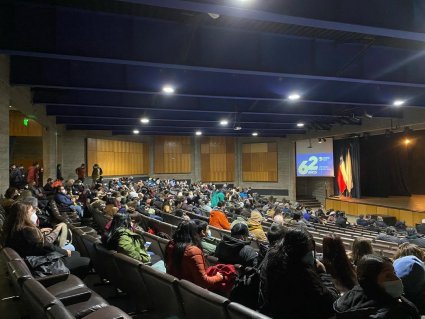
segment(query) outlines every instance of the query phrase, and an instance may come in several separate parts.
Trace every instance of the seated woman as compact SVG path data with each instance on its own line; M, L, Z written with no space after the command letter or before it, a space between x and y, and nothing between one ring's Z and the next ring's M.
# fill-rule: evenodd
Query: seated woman
M260 241L267 242L267 237L262 227L261 221L262 222L263 221L263 217L259 211L255 210L251 212L251 216L248 220L248 225L249 231L252 237Z
M206 266L204 254L202 253L201 239L207 235L205 231L201 230L198 234L198 228L195 222L191 220L181 222L173 236L173 240L168 243L165 253L165 262L168 273L178 278L187 280L204 288L214 288L215 285L223 280L223 276L219 273L213 276L208 276L206 272Z
M396 275L392 264L389 259L374 255L366 255L358 262L357 271L357 275L359 284L335 302L334 307L337 319L352 318L360 319L377 318L418 319L420 318L417 308L409 301L403 297L403 286L402 282Z
M143 238L139 234L132 232L132 225L131 216L124 209L120 209L120 211L114 215L110 227L103 236L102 241L106 248L111 250L115 250L120 253L124 254L137 260L143 263L152 263L152 267L161 271L165 271L163 263L158 255L154 255L150 256L145 247Z
M232 227L231 232L231 236L225 235L221 241L217 246L216 250L215 255L219 259L219 263L228 264L239 264L245 267L254 267L257 262L258 253L251 247L249 239L249 231L246 225L241 223L237 223Z
M312 236L303 228L296 227L290 230L286 233L284 239L270 249L265 259L260 273L261 283L261 291L263 298L263 304L260 311L273 318L286 318L290 319L297 318L327 318L333 316L333 303L338 297L338 293L332 282L332 278L327 274L324 266L314 258L314 242Z
M64 256L63 260L65 265L70 271L73 274L83 278L88 274L90 259L81 257L79 253L75 251L66 250L52 244L36 226L37 217L35 208L30 205L21 202L17 202L11 206L10 214L9 214L4 227L6 239L5 245L15 250L23 258L30 256L42 256L55 251L60 253Z
M360 259L364 256L369 254L373 254L373 248L370 240L365 238L357 237L356 237L353 243L352 248L351 255L349 256L353 264L356 266Z
M323 238L323 263L327 271L332 277L335 285L337 289L340 293L344 293L353 288L357 283L356 275L355 270L346 253L344 245L340 237L335 235L331 235Z

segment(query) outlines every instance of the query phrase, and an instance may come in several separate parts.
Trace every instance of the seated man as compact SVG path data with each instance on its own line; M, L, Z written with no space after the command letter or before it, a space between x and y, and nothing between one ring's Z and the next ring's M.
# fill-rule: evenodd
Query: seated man
M55 195L55 200L58 205L62 207L66 207L71 209L77 212L77 214L81 217L83 217L83 208L76 203L74 199L67 195L67 191L65 190L64 186L60 186L57 190L58 190L56 194Z
M365 227L370 225L370 222L369 221L365 219L363 214L362 213L356 221L356 224L360 226L365 226Z
M247 225L241 223L237 223L232 227L231 232L231 236L225 235L221 241L217 246L216 250L215 255L219 259L219 263L230 264L239 264L245 267L254 267L256 264L258 255L256 251L250 246L249 235L249 231Z
M225 201L221 201L217 204L217 208L213 209L210 214L209 223L209 225L218 228L228 230L230 230L230 224L225 214L222 210L225 204Z
M395 243L400 244L407 241L407 240L397 237L397 232L395 228L390 226L386 228L386 232L384 233L379 233L376 238L377 240L381 240Z
M381 216L377 216L376 226L380 228L387 228L388 226L384 221L382 217Z
M408 241L409 242L418 246L422 248L425 248L425 238L418 236L417 232L415 228L407 228L406 233L407 231L407 235L406 238Z

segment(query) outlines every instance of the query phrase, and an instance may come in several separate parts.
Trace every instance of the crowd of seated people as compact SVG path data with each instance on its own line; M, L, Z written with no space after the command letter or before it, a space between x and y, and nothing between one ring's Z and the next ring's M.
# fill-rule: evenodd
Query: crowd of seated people
M49 200L55 200L60 207L77 212L79 218L89 217L92 210L98 210L109 222L104 229L99 230L106 248L115 250L178 278L188 280L204 288L214 291L226 278L220 271L210 275L206 255L216 256L221 264L239 265L242 269L248 267L257 269L261 283L254 297L258 299L257 310L274 318L372 318L417 318L425 313L425 300L419 292L424 290L425 281L423 240L414 228L407 228L405 232L396 228L388 227L379 216L376 221L368 217L360 216L355 225L350 224L343 212L320 209L311 211L298 204L257 196L252 190L183 181L152 179L135 181L131 178L120 178L104 183L85 184L80 180L59 180L55 188L51 179L42 189L31 190L36 186L32 180L26 184L9 188L0 203L6 210L6 220L3 229L4 244L13 248L23 256L48 253L54 251L62 253L67 267L82 278L89 269L89 261L76 252L66 248L59 226L43 232L35 221L36 209L45 210ZM316 254L316 243L309 232L316 225L329 225L346 230L352 227L376 231L377 239L401 244L392 261L375 253L370 239L356 237L352 245L351 251L347 251L339 235L325 236L322 243L323 254ZM160 221L164 220L164 213L182 219L165 249L164 260L152 254L138 231L155 233L156 229L148 229L140 221L142 216ZM213 241L209 227L218 229L224 232L221 239ZM258 248L250 244L256 240Z

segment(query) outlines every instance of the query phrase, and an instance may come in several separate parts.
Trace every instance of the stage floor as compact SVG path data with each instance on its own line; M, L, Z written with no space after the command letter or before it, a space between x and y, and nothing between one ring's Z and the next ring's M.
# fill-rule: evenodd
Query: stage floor
M363 197L358 199L356 198L350 198L342 196L340 197L329 197L329 199L336 200L353 203L378 206L390 208L407 210L415 212L425 213L425 195L413 195L411 196L402 196L380 197Z

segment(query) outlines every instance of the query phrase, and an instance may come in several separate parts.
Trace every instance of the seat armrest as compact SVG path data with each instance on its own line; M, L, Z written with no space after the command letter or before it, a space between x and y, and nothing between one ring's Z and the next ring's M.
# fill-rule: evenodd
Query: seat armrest
M52 275L44 277L38 278L36 278L37 281L41 283L44 287L48 287L57 283L60 282L64 281L68 279L68 273L64 273L62 274Z
M63 306L67 306L87 301L89 300L92 294L92 292L86 287L82 288L80 288L73 290L75 291L67 292L64 296L61 295L55 296L65 305Z

